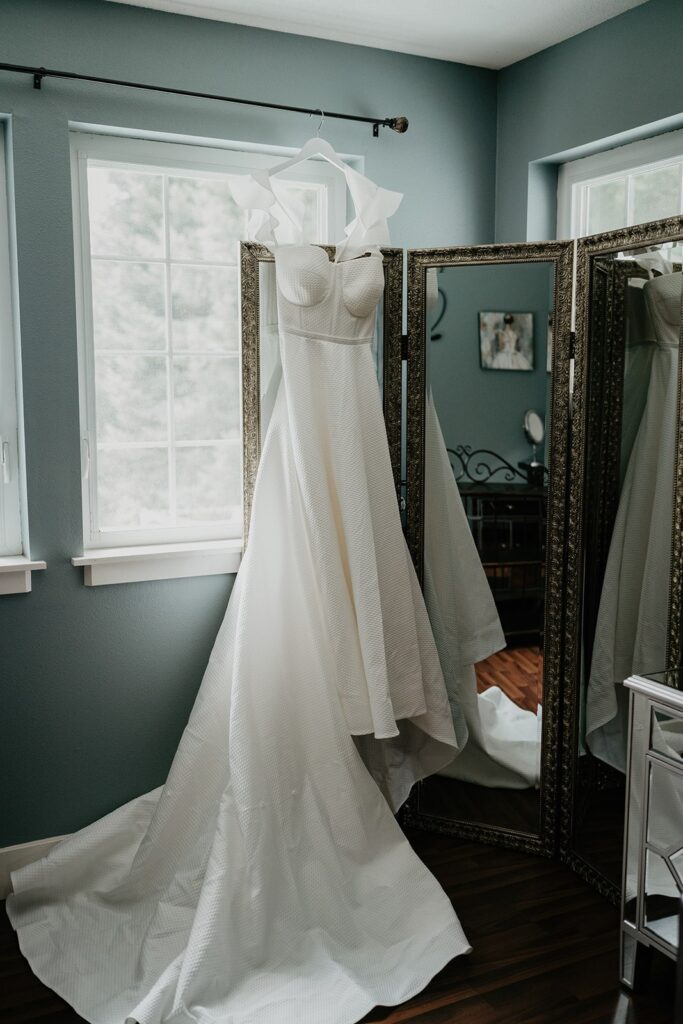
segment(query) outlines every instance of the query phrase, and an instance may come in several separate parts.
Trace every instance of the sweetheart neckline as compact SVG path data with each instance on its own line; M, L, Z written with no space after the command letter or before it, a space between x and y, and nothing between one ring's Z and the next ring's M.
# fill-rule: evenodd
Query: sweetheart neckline
M363 256L337 262L330 260L328 255L321 246L314 243L289 243L279 246L272 251L275 258L279 250L286 250L307 249L312 248L320 252L324 258L326 267L333 267L358 261L364 258L378 258L383 267L383 256L381 252L369 252ZM332 271L326 272L325 290L319 299L311 303L292 302L283 292L282 288L278 286L278 291L287 302L300 308L311 309L324 304L330 297L335 289L340 284L339 280ZM357 316L349 308L344 298L344 303L348 311L353 316ZM344 284L342 279L341 286L343 292Z

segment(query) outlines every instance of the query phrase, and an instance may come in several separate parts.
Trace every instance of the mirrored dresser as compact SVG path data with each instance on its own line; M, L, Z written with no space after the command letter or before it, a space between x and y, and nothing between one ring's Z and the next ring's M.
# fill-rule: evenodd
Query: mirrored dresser
M683 668L672 672L632 677L624 683L630 692L629 746L622 901L621 975L623 984L634 989L647 971L652 948L657 949L673 959L677 959L679 939L679 914L683 889L683 693L679 688L683 683Z

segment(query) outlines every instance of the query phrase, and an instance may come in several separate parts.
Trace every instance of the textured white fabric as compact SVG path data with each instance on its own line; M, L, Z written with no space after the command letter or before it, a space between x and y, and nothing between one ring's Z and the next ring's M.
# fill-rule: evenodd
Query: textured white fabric
M496 687L478 695L474 665L507 645L492 594L478 554L451 466L431 391L427 399L425 432L425 598L446 684L457 738L462 753L439 774L485 786L517 789L539 786L540 760L541 716L520 708Z
M542 733L542 709L540 703L536 714L519 707L498 687L492 686L477 694L475 670L471 667L465 675L469 685L463 695L462 710L468 724L468 740L462 752L452 764L441 770L440 774L462 781L492 788L511 789L539 788L540 784L540 760Z
M291 207L292 198L279 187L277 180L266 170L260 170L249 176L240 176L230 180L233 196L238 204L249 211L249 232L252 239L269 246L312 241L303 237L300 212ZM381 188L345 163L343 171L355 209L355 216L345 229L345 239L336 246L335 261L347 260L359 255L370 246L378 248L390 244L387 220L396 211L402 199L402 194Z
M419 991L446 962L470 948L445 893L412 851L350 735L362 732L363 754L394 807L404 799L413 781L451 759L455 743L446 693L426 613L401 529L377 383L368 342L383 284L380 256L360 260L357 266L329 264L320 250L307 246L276 250L282 377L259 463L248 546L210 661L165 786L126 805L60 844L42 861L14 873L7 910L34 972L93 1024L351 1024L376 1004L397 1004Z
M606 568L598 615L587 696L586 719L586 743L593 754L620 770L625 770L627 699L622 682L631 675L656 672L666 668L676 434L678 378L678 350L681 315L681 274L670 274L647 281L643 292L657 340L651 363L647 398L624 480Z

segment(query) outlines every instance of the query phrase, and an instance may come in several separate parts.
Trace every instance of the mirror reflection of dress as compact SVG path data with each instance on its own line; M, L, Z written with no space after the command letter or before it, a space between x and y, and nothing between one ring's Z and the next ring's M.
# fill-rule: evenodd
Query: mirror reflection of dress
M445 687L424 603L403 536L371 346L376 312L384 284L381 244L386 241L386 219L401 199L357 175L350 179L359 217L333 262L314 244L274 245L282 376L262 450L254 493L249 542L209 664L165 785L125 805L61 843L43 860L13 873L7 909L34 972L92 1023L172 1024L352 1024L377 1004L394 1005L416 994L449 960L470 950L449 899L409 846L393 815L414 782L452 759L455 740ZM269 204L267 177L243 182L242 201Z
M427 395L425 425L425 598L448 692L460 753L440 774L482 786L520 789L539 785L541 716L516 705L498 686L491 686L478 695L475 665L507 646L493 597L476 547L450 462L431 389ZM438 290L436 271L431 268L427 274L427 310L435 308Z
M612 536L597 619L586 707L586 743L593 754L620 770L625 770L627 695L622 682L632 674L657 672L666 668L676 440L679 346L682 274L674 273L650 279L644 286L643 293L656 338L651 360L647 397L625 475Z

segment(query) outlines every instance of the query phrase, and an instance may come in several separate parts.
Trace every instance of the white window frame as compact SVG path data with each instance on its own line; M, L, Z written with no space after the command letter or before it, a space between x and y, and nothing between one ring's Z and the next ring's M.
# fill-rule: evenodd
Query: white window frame
M14 228L11 210L10 168L7 159L8 148L5 136L8 124L0 118L0 594L25 593L31 591L31 574L33 570L46 568L43 561L32 561L28 555L27 532L24 512L25 484L23 460L23 432L21 428L19 383L18 314L16 263L14 257Z
M563 164L558 173L557 210L557 238L577 238L587 234L587 196L588 186L677 164L681 167L682 185L681 195L683 203L683 129L655 136ZM627 200L627 223L624 227L632 225L632 186L629 180Z
M243 537L227 537L214 527L147 531L143 530L101 534L96 530L96 456L94 385L94 356L87 178L88 162L116 163L127 169L188 171L194 176L213 178L231 174L245 174L255 169L271 166L282 159L282 150L266 152L261 146L254 150L215 145L145 139L106 134L95 134L71 129L71 154L76 286L82 475L83 554L72 558L72 564L84 567L84 582L89 585L233 572L239 567ZM299 164L285 175L286 179L320 185L321 205L326 196L325 241L337 241L343 237L347 206L346 185L338 170L324 160ZM241 455L242 441L237 441Z

